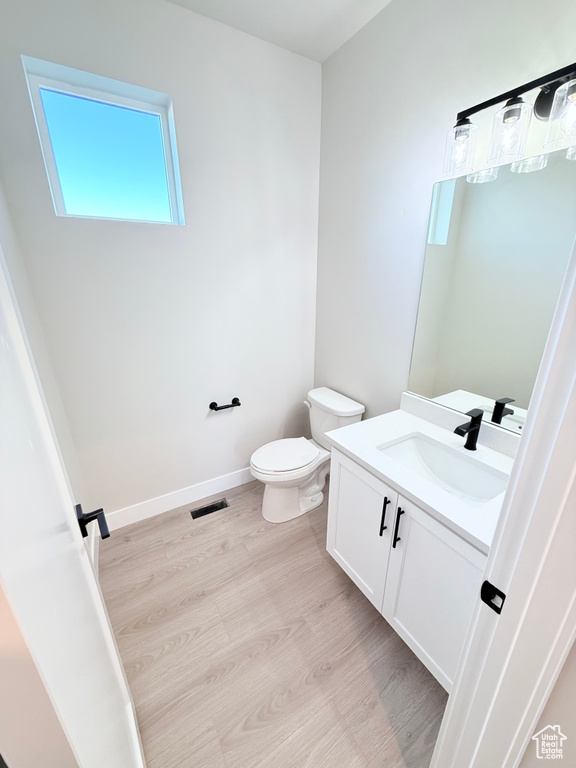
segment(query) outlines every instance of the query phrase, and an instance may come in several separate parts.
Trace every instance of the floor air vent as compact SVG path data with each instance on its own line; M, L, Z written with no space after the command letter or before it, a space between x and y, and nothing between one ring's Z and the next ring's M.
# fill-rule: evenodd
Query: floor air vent
M205 506L192 510L191 511L191 515L193 519L195 519L209 514L214 512L228 507L229 505L226 499L225 498Z

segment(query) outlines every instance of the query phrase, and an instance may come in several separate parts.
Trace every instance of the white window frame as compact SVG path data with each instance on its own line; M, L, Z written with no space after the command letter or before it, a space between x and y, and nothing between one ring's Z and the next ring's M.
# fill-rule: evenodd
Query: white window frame
M64 66L22 55L24 69L53 204L56 215L65 217L184 225L185 221L178 160L174 116L172 101L167 94ZM115 106L119 106L157 116L160 120L171 220L161 222L148 219L128 219L67 213L65 205L40 92L40 88L65 94L82 97Z

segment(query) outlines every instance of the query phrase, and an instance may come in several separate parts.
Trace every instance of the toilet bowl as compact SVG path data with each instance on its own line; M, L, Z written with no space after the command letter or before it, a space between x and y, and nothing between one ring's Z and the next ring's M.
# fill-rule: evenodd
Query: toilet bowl
M300 437L279 440L266 444L252 455L250 467L253 476L265 484L262 514L268 522L284 522L307 512L322 503L324 496L322 492L329 469L330 452L322 448L313 441Z
M323 490L330 465L330 443L325 436L325 432L360 420L365 406L325 387L310 390L306 403L309 409L312 439L302 437L277 440L266 444L253 453L250 463L251 474L265 485L262 512L263 517L270 522L277 523L293 519L319 506L324 498Z

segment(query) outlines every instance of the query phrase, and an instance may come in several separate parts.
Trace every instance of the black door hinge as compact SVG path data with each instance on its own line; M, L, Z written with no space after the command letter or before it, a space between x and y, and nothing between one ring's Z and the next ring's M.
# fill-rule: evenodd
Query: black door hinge
M484 581L481 588L481 600L494 610L497 614L501 614L506 595L488 581Z

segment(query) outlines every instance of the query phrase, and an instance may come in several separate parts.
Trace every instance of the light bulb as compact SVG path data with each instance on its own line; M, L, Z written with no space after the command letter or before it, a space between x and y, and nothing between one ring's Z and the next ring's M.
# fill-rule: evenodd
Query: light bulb
M506 124L514 123L518 121L522 114L522 105L524 102L522 98L518 97L514 97L507 102L502 112L502 122Z

